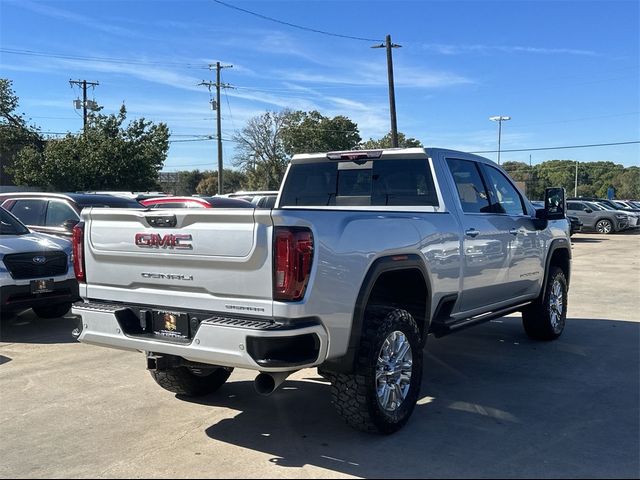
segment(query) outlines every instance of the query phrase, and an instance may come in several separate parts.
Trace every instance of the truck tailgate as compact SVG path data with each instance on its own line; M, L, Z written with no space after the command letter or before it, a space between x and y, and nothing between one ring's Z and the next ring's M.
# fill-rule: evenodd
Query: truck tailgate
M237 209L169 209L165 210L99 209L95 208L83 213L85 224L85 257L87 284L86 298L178 308L269 316L272 312L272 267L271 262L272 222L269 210Z

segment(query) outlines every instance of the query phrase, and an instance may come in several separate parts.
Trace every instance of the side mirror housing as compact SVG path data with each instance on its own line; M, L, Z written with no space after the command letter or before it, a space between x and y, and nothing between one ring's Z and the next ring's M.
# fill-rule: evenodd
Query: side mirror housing
M591 209L587 209L589 208L585 209L585 212L587 213L591 213L594 211Z
M544 209L546 220L557 220L565 218L566 208L566 198L565 189L560 187L545 188Z

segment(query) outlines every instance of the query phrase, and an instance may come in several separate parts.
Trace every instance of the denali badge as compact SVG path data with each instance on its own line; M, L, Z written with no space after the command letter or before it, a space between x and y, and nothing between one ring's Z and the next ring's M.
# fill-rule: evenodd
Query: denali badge
M159 248L182 249L193 249L193 245L191 244L192 238L191 234L167 234L163 236L156 233L137 233L135 236L135 245L144 248Z
M140 275L145 278L162 279L178 280L193 281L193 276L191 275L180 274L162 273L156 273L144 272Z

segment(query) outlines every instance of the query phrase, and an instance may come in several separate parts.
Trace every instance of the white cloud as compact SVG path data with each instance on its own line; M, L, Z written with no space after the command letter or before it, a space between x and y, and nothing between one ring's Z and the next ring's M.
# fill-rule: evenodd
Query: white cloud
M485 45L481 44L469 45L439 44L422 44L423 48L432 52L444 55L479 54L488 55L498 53L505 53L514 54L521 53L544 54L563 54L589 56L598 56L596 52L588 50L564 48L547 48L524 46L513 46Z

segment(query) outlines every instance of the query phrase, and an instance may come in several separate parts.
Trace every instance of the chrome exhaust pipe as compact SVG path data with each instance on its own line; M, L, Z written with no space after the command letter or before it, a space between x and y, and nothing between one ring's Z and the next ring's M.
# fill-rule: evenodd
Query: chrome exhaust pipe
M272 373L260 372L254 381L254 386L256 390L260 395L267 396L274 392L286 379L290 374L295 373L292 371L285 372L270 372Z

